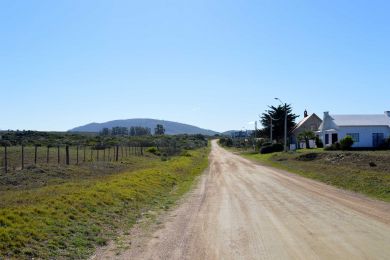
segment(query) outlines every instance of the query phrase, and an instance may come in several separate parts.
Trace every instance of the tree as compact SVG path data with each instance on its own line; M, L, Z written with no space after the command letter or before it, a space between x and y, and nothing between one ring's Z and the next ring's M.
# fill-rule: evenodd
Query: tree
M100 135L105 136L111 135L110 134L110 129L108 128L103 128L100 133Z
M270 116L275 119L278 119L272 121L273 125L272 134L273 134L273 138L279 141L283 140L284 136L284 126L285 110L284 106L280 105L276 107L274 106L270 106L270 110L267 112L265 112L261 115L260 122L264 127L261 131L269 136L270 130ZM295 119L299 116L292 113L292 109L291 105L287 105L287 133L289 133L295 125Z
M164 135L165 131L165 129L163 125L159 124L157 124L155 130L155 135Z
M309 131L304 131L300 133L299 133L297 137L299 141L300 141L304 140L306 144L306 148L310 148L309 140L312 140L316 138L315 134L313 133L315 132Z

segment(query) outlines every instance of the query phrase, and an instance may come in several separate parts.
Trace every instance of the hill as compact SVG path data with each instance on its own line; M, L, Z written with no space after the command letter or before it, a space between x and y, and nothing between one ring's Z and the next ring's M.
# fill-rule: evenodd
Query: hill
M82 126L76 127L68 131L71 132L98 132L105 128L110 128L118 126L123 127L139 126L152 128L152 133L157 124L162 124L166 130L166 134L172 135L179 134L193 134L214 135L218 133L214 131L197 127L192 125L185 124L171 121L160 120L154 119L127 119L123 120L115 120L102 123L92 123Z

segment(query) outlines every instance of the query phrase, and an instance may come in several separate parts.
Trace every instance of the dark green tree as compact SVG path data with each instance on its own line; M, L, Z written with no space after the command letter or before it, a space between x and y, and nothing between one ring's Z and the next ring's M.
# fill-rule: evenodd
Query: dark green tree
M165 131L165 129L163 125L161 124L157 124L156 128L155 129L155 135L164 135Z
M284 126L285 110L284 106L280 105L276 107L274 106L270 106L270 109L262 114L260 118L260 121L264 128L262 130L263 133L267 133L268 137L270 132L270 116L275 119L278 119L272 121L273 127L272 135L273 133L273 139L280 141L282 141L284 136ZM287 133L289 133L295 125L295 119L299 116L292 113L292 109L291 105L287 105Z

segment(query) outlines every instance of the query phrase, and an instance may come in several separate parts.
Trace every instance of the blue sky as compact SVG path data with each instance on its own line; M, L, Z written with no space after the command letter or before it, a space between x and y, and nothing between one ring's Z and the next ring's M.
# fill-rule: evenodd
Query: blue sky
M0 129L66 130L87 123L129 118L153 118L183 122L219 131L254 127L247 123L253 121L270 105L278 105L275 96L292 105L295 113L302 115L305 108L322 116L323 110L337 114L354 113L382 113L390 108L390 1L337 0L333 1L260 1L179 1L78 1L24 1L0 0L0 108L1 114Z

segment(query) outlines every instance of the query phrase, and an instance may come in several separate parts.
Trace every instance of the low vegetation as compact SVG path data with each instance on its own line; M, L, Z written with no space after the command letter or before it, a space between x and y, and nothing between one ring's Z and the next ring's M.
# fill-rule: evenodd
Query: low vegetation
M282 169L335 186L357 192L363 193L369 196L386 201L390 201L390 151L325 151L322 149L303 149L296 152L265 154L241 152L246 157L274 167Z
M193 140L197 139L178 137L183 139L174 139L177 146L167 146L155 143L160 146L145 152L144 156L130 155L117 162L113 161L97 161L73 165L38 164L29 166L22 170L12 171L2 175L0 179L0 258L85 258L92 253L97 246L105 245L117 232L129 229L142 214L152 208L167 209L178 198L191 187L194 180L207 166L208 147L195 145ZM179 151L173 155L167 157L165 149L178 149ZM159 142L170 142L174 138L162 138ZM154 153L166 154L164 159Z

